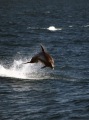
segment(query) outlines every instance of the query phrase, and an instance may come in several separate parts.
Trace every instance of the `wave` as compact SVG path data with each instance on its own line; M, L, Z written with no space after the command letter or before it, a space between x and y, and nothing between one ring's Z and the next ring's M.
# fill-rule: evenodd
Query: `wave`
M54 26L49 26L48 28L44 28L34 27L29 27L26 29L38 30L47 30L52 31L56 31L60 30L61 32L62 28L57 28Z
M46 28L34 27L27 27L27 29L34 30L48 30L53 32L57 31L61 31L69 28L69 29L73 29L74 28L75 30L76 26L77 25L71 25L64 27L60 27L50 26ZM79 27L83 27L88 28L89 26L89 25L83 25L79 26ZM78 26L76 27L78 28Z
M26 63L26 61L19 59L21 60L14 60L14 61L10 67L9 67L5 65L0 64L0 76L3 77L20 78L18 79L46 79L50 78L50 74L47 74L44 69L41 69L41 65L38 65L41 63L37 64L23 64L25 61Z

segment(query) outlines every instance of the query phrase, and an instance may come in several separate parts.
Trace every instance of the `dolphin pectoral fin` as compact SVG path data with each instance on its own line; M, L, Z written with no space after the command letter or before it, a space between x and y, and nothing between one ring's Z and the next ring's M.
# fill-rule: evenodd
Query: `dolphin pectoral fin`
M25 62L27 63L21 63L23 64L27 64L32 62Z
M40 68L42 69L46 67L47 66L43 66L43 67Z

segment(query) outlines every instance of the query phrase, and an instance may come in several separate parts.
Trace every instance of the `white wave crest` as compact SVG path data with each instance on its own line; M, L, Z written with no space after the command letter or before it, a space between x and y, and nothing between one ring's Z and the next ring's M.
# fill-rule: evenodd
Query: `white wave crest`
M51 26L47 28L48 30L53 31L62 30L62 28L56 28L53 26Z
M84 27L89 27L89 25L84 25Z

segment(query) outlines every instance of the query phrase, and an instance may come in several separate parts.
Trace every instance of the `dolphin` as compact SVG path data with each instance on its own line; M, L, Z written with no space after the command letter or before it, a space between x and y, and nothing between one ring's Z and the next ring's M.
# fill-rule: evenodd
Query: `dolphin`
M41 68L49 67L53 69L54 69L54 60L50 54L46 51L45 50L43 46L41 44L41 49L43 50L39 53L33 56L29 62L24 63L24 64L31 63L36 63L40 62L45 65Z

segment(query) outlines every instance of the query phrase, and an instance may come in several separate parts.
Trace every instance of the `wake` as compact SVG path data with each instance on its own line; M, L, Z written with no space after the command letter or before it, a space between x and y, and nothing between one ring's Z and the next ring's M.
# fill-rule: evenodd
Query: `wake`
M45 70L41 69L42 66L39 64L22 64L27 61L29 60L26 60L26 61L19 59L21 60L14 60L11 66L9 67L5 65L1 64L0 65L0 76L3 77L20 78L18 79L45 79L50 78L50 75L47 74ZM7 67L4 67L5 66Z

